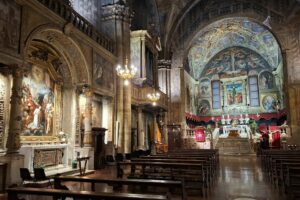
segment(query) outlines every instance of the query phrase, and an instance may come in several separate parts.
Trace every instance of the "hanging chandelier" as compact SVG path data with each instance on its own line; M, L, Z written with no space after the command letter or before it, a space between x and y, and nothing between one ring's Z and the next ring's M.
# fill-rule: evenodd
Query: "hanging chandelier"
M136 66L135 68L132 64L129 69L128 66L128 59L126 58L124 67L123 67L120 65L119 65L116 67L117 75L121 77L123 80L124 78L124 84L125 86L129 85L130 78L131 80L135 75L137 71Z
M149 93L147 96L147 98L151 101L153 106L156 106L157 102L160 98L160 93L158 92L152 92L154 93Z

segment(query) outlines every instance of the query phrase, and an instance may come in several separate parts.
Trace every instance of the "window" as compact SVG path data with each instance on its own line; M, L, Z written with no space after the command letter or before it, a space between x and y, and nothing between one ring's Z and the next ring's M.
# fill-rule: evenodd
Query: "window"
M259 97L258 84L258 80L257 76L251 76L253 77L249 77L249 92L250 102L250 106L255 107L259 106Z
M212 81L212 102L213 106L212 104L213 109L219 109L221 108L220 95L220 81Z

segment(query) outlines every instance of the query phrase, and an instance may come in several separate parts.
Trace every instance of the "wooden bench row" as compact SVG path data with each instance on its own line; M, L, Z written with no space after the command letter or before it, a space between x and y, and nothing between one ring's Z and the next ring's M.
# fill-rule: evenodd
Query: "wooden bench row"
M263 169L265 173L268 178L278 189L279 192L284 192L289 196L288 199L299 199L300 195L299 191L300 189L300 151L280 150L263 150L261 156L261 161Z
M122 193L107 193L103 192L81 191L72 191L57 189L52 189L30 188L18 187L16 188L11 188L7 189L8 199L9 200L19 200L18 195L21 194L25 195L46 196L53 197L53 199L65 198L68 197L76 199L85 199L89 200L93 199L110 200L119 200L117 199L124 200L166 200L170 199L168 195L162 195L144 194Z
M183 180L185 189L200 189L202 194L204 194L206 188L210 187L213 181L213 178L216 173L217 166L218 160L217 151L213 150L214 151L200 151L189 153L188 151L174 154L174 153L163 154L148 156L142 156L142 157L133 159L129 162L117 162L117 173L119 178L122 178L124 176L124 172L129 166L129 170L128 178L158 179L177 180Z

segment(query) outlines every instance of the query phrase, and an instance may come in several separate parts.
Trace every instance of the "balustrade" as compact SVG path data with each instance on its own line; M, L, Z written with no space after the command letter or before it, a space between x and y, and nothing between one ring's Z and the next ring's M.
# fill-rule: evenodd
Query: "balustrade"
M68 22L70 22L72 25L85 34L107 50L114 54L115 51L114 42L110 39L102 34L98 31L97 31L95 27L83 17L73 9L73 8L59 0L38 0L38 2L39 2L52 11L64 19Z

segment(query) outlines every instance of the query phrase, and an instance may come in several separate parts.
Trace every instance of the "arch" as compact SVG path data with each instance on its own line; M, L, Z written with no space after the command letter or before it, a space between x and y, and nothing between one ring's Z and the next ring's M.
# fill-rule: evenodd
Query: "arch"
M181 48L187 48L186 41L191 41L191 38L196 34L204 27L216 21L224 18L233 17L246 17L254 21L261 22L266 19L269 12L272 15L271 22L272 27L276 27L279 23L283 22L283 14L281 14L285 8L277 7L278 11L276 13L265 5L258 1L239 1L233 0L229 1L219 1L217 2L213 1L209 2L202 0L197 0L186 6L177 18L173 24L172 28L170 30L171 35L167 36L165 44L170 44L166 48L170 53L171 49L175 49L176 45L180 45ZM189 24L188 26L184 26L184 24ZM222 4L227 5L222 7Z
M70 83L74 85L81 85L86 84L90 85L92 83L91 79L91 73L84 55L78 44L70 37L69 37L62 32L59 27L51 24L46 24L39 26L32 31L26 39L25 42L24 52L25 56L25 61L28 56L28 52L30 47L34 41L38 41L43 42L47 45L52 48L62 57L66 64L70 73Z
M281 47L277 39L269 29L259 23L252 21L248 18L236 17L232 17L215 21L199 31L190 41L187 47L184 48L183 58L188 57L189 62L189 67L194 68L190 71L194 72L194 77L198 78L197 75L201 74L197 68L204 68L213 57L225 49L235 47L245 48L257 53L258 55L262 55L268 64L273 69L275 69L282 64L282 60Z

